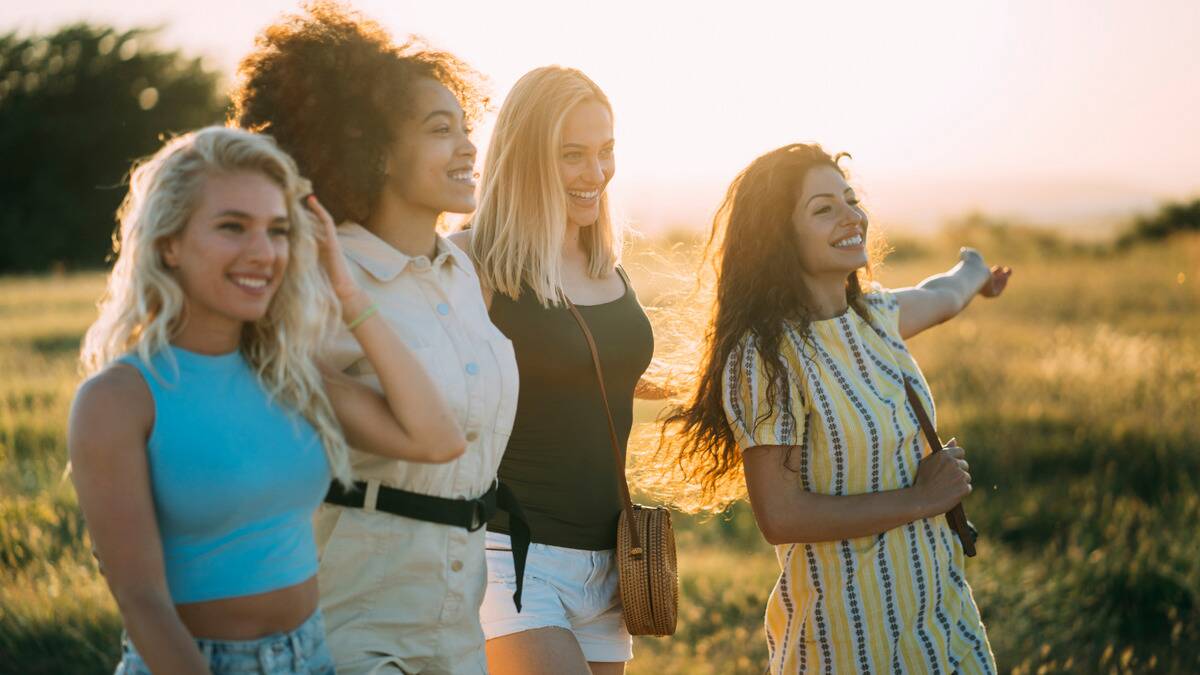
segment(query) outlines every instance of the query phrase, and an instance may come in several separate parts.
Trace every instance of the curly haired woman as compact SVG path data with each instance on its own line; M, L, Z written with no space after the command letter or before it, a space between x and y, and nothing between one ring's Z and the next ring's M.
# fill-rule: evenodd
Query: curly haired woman
M515 414L518 375L511 343L490 322L473 265L464 252L438 235L435 228L442 214L473 211L476 149L469 137L471 123L485 104L474 84L475 77L456 57L415 44L395 45L381 26L334 5L316 4L267 28L240 66L241 83L234 96L236 124L273 135L293 156L339 224L338 236L354 277L378 305L380 313L412 349L450 405L468 440L468 450L456 461L438 466L383 460L351 450L356 490L332 489L317 517L318 540L322 548L320 588L330 644L339 672L484 673L487 667L478 612L486 584L483 523L511 496L495 478ZM360 381L377 387L376 373L345 333L334 341L327 354L333 365Z
M958 266L908 289L863 288L859 274L868 270L867 218L837 162L817 145L785 145L755 160L733 182L715 221L710 244L718 239L716 301L697 387L690 401L666 420L682 441L678 458L710 494L726 492L743 477L758 527L777 552L782 572L769 600L765 620L772 673L825 672L995 673L995 665L978 611L965 578L963 549L942 516L971 491L964 451L954 445L926 454L916 415L906 396L906 385L917 391L925 409L934 408L926 382L903 341L960 313L975 295L995 296L1003 289L1011 270L987 267L978 253L964 249Z

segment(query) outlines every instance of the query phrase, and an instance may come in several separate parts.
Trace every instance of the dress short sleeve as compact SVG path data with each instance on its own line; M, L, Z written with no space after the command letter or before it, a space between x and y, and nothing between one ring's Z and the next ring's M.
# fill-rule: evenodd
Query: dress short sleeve
M785 371L783 380L774 387L769 387L766 367L753 339L748 336L731 353L726 362L723 374L723 404L728 423L741 450L764 445L801 445L805 421L804 398L795 385L794 365L785 354L781 354Z
M867 304L869 312L872 316L872 324L877 323L888 336L898 339L900 335L899 324L900 305L893 292L885 288L876 282L872 282L870 286L864 292L863 299Z

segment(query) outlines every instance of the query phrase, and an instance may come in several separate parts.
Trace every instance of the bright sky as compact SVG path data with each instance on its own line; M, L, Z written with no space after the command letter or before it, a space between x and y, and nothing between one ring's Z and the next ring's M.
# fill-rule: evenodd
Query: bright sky
M594 2L356 0L350 4L402 36L414 32L458 54L490 78L497 105L516 78L534 67L554 63L582 68L606 90L615 107L619 173L614 188L630 216L647 228L706 221L728 181L756 155L790 141L818 141L830 150L852 152L855 178L876 216L896 228L927 227L971 208L1074 227L1113 220L1166 199L1200 195L1200 3L1193 0L1130 0L834 2L740 0L736 2ZM165 24L162 43L207 56L230 76L260 28L297 3L284 0L132 3L127 0L42 1L6 8L0 29L49 30L72 20L106 21L122 27Z

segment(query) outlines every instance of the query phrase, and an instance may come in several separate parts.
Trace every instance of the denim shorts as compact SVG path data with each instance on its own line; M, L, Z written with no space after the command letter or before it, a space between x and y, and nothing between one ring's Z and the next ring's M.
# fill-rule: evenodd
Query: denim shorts
M334 662L325 643L325 631L322 617L319 609L296 629L286 633L278 633L254 640L236 641L197 639L196 643L214 675L234 674L287 675L335 675ZM116 666L115 675L150 675L151 671L136 650L131 640L125 635L122 640L123 652L121 662Z

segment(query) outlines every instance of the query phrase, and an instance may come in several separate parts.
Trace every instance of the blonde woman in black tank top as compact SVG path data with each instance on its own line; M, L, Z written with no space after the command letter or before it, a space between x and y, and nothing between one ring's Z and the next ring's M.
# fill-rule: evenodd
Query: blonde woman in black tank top
M490 672L494 675L543 673L556 675L621 674L632 655L632 641L623 624L613 553L619 511L617 475L600 395L586 340L561 299L567 298L577 306L596 339L620 441L626 443L632 422L632 402L654 350L651 326L619 261L622 233L610 220L605 189L615 171L612 109L604 93L580 71L559 67L534 69L517 82L501 107L484 170L480 203L470 228L450 238L472 254L492 321L514 344L521 381L515 422L498 476L515 491L528 519L533 540L525 570L522 611L518 612L512 602L513 571L508 553L508 522L501 516L488 523L489 584L481 612Z

